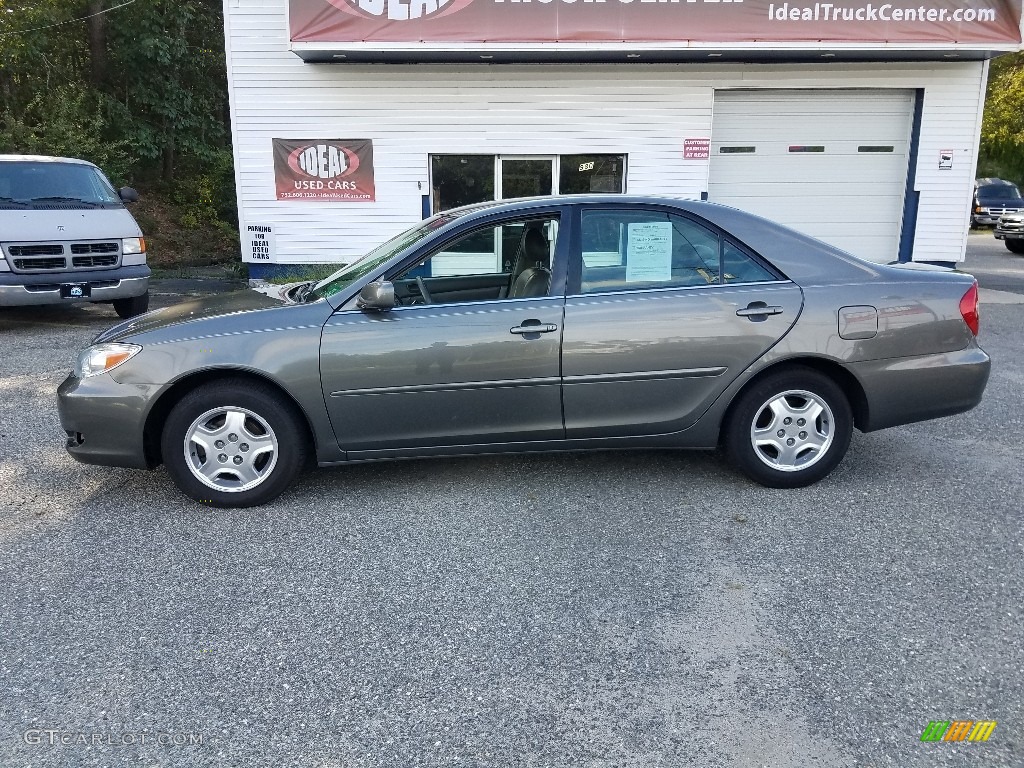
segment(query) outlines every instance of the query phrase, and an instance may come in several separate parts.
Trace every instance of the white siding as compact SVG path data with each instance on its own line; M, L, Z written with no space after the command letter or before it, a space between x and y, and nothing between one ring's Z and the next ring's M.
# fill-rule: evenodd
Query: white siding
M288 50L286 0L225 0L226 30L241 224L273 224L279 263L346 262L421 218L421 196L428 193L429 153L547 154L602 152L628 154L627 192L698 197L707 190L708 161L682 159L683 139L711 137L715 88L849 88L926 89L916 189L921 192L915 260L962 260L966 240L968 200L976 162L978 119L985 67L982 63L771 65L402 65L305 64ZM275 200L271 138L370 138L374 140L376 203L324 203ZM938 150L954 149L954 169L938 171Z

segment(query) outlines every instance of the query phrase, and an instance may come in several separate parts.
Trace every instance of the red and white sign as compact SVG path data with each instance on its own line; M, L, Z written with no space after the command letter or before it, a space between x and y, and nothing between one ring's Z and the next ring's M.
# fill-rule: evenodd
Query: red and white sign
M422 43L447 43L480 45L509 43L572 44L604 43L628 50L631 43L664 43L670 47L695 42L728 44L789 42L826 43L875 43L890 47L901 43L952 44L1019 44L1022 0L851 0L841 3L812 0L546 0L289 0L290 39L294 42L345 43L400 43L408 50L418 50Z
M273 153L275 174L276 196L278 200L345 201L371 202L375 200L372 141L365 139L273 139Z
M709 159L711 138L689 138L684 140L683 149L683 155L684 159Z

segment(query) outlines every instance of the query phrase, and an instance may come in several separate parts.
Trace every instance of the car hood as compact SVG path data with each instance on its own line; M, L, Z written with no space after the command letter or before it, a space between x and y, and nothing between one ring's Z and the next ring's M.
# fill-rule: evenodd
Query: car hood
M149 312L116 325L100 334L94 339L93 343L114 341L172 326L240 314L256 312L284 306L288 304L285 300L247 289L239 291L198 298Z
M83 210L63 210L59 209L37 210L0 210L0 238L5 242L21 242L111 239L142 236L141 230L127 209L119 207L110 209L94 208Z

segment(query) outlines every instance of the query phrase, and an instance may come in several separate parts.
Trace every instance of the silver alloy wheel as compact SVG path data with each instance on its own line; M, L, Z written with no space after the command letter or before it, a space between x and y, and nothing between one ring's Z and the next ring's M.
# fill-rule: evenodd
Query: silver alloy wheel
M762 462L773 469L784 472L800 471L812 466L824 457L832 443L834 435L834 421L832 412L825 400L812 392L801 390L788 390L772 397L758 409L750 427L750 438L755 453Z
M195 420L186 432L184 440L184 452L186 464L194 476L205 485L216 490L229 493L246 491L257 486L270 476L276 464L279 452L276 435L266 420L250 410L236 406L225 406L206 411Z

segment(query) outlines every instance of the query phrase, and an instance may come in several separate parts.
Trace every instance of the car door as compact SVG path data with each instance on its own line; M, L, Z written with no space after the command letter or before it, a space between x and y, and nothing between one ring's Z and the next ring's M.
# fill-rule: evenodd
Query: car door
M551 258L562 259L557 213L534 214L491 222L463 233L386 275L401 303L388 311L365 311L350 307L335 313L324 327L321 345L321 378L327 407L341 448L351 457L382 455L429 446L484 446L563 438L559 358L565 290L551 287ZM535 277L528 294L516 285L522 274Z
M686 429L693 424L726 386L782 337L794 323L802 307L802 291L754 255L710 226L689 216L653 207L584 207L580 214L580 247L575 251L563 333L563 403L567 438L665 434Z

